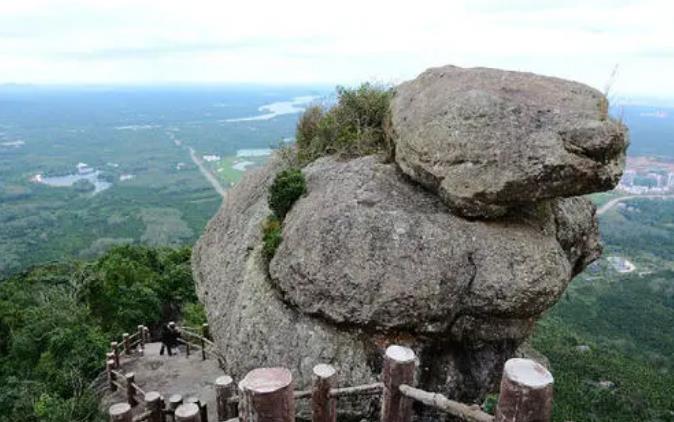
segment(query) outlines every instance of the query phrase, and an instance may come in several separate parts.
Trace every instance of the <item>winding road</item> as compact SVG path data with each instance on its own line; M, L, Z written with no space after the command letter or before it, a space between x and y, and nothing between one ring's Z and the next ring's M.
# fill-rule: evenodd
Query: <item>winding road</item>
M625 196L613 199L609 201L600 207L598 209L596 214L600 216L612 208L612 207L621 202L632 199L666 199L670 198L674 199L674 195L653 194L651 195L635 195Z

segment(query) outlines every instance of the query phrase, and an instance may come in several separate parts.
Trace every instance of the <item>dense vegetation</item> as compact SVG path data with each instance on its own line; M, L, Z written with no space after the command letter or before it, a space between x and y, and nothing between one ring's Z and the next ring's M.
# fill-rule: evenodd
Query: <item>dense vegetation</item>
M0 87L0 250L0 276L6 276L35 264L75 257L88 259L97 257L111 247L120 244L191 245L220 205L221 198L205 179L191 159L188 147L192 147L198 157L209 154L221 156L223 160L205 163L225 186L236 181L244 171L231 167L240 162L259 164L265 157L243 159L236 156L240 149L267 148L293 136L298 114L285 114L272 119L233 121L227 119L260 115L259 106L310 94L322 94L322 88L306 88L212 86L208 87L62 88ZM101 172L99 178L112 183L112 187L93 195L88 184L69 187L53 187L32 182L31 178L40 173L45 176L73 174L80 161Z
M600 225L605 245L604 257L574 280L561 300L538 325L532 344L549 358L555 377L554 421L674 421L674 314L674 201L634 200L601 216ZM606 258L612 256L627 257L638 268L632 273L618 273Z
M388 118L391 90L387 87L366 83L356 88L337 87L337 102L332 107L326 108L318 105L307 108L297 124L296 137L297 150L299 161L303 163L309 162L321 156L332 154L343 156L358 156L381 152L389 152L389 147L385 130Z
M131 332L141 322L156 330L159 324L168 319L178 319L184 314L193 319L203 319L203 313L196 301L190 266L190 249L153 248L137 246L122 246L112 250L96 261L59 263L35 267L0 282L0 421L46 421L63 422L104 420L98 412L98 404L92 382L102 369L103 357L111 340L119 338L122 332ZM188 320L189 324L200 324L201 320Z
M297 200L306 193L306 180L301 170L297 168L290 168L281 171L276 175L272 184L269 188L268 203L272 213L265 221L262 228L263 234L263 254L269 261L273 256L282 240L282 224L285 217Z

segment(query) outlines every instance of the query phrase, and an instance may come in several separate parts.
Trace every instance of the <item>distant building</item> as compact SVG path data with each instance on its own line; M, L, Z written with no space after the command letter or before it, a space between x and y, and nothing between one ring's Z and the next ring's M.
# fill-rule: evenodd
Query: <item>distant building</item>
M668 179L667 186L671 188L674 188L674 172L670 172L668 175Z
M634 180L637 174L635 170L625 170L625 171L621 180L620 183L626 186L633 186L634 184Z

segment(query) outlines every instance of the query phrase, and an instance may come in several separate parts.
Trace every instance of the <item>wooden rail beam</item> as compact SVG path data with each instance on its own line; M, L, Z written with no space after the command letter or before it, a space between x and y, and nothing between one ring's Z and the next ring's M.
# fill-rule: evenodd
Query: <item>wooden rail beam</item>
M468 422L493 422L494 417L482 411L477 405L473 406L469 406L465 404L451 400L440 394L428 392L404 384L399 387L402 394L423 404L437 409Z

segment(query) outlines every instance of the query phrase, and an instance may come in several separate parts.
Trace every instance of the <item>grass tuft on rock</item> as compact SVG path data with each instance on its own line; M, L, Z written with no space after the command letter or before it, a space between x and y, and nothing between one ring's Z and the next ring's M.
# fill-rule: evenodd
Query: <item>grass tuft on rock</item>
M307 108L299 120L296 132L296 145L299 162L306 164L322 156L335 154L339 156L349 158L383 152L390 153L390 147L385 130L389 117L389 107L393 91L387 86L365 83L356 88L337 87L337 103L328 109L318 104Z
M267 260L271 260L282 240L282 229L281 222L278 218L271 216L264 221L262 229L263 235L263 254Z

